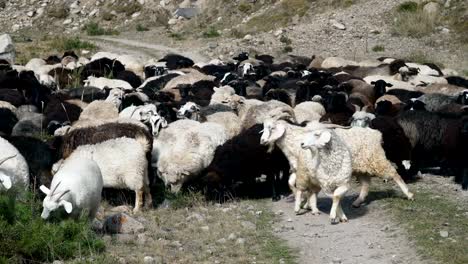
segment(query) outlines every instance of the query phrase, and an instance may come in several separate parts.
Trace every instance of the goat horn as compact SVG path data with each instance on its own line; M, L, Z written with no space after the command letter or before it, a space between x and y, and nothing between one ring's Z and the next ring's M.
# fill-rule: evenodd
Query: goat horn
M70 190L67 190L61 193L61 194L57 199L57 201L61 199L64 195L70 192Z
M354 106L356 112L360 111L361 110L359 106L355 104L351 104Z
M17 156L17 154L14 155L9 157L3 158L5 159L0 160L0 165L6 161L13 158Z
M53 196L54 194L54 193L58 187L61 183L61 181L53 188L55 189L51 190L49 194L51 195L49 196Z
M328 124L322 123L325 128L327 128L331 129L336 128L349 129L352 127L350 126L343 126L335 124Z

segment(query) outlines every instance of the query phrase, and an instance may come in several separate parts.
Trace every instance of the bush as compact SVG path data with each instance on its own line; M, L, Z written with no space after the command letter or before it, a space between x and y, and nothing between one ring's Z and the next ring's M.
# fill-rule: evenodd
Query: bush
M407 1L402 3L397 7L397 11L400 12L409 12L413 13L417 11L418 9L418 3L417 3L413 1Z
M62 19L66 18L68 16L69 12L68 8L65 7L65 5L60 5L56 7L51 7L47 12L48 16L53 18Z
M248 13L252 8L252 6L248 3L244 1L241 1L238 6L238 10L243 13Z
M149 31L149 28L141 24L137 24L136 27L136 31L141 32L145 31Z
M84 49L88 50L92 50L96 49L96 47L93 43L85 41L80 40L79 37L74 37L70 38L64 37L62 37L52 41L51 46L56 49L60 51L75 50Z
M282 51L285 53L289 53L293 51L293 48L290 46L285 46Z
M207 31L203 32L203 34L202 34L204 38L215 38L220 36L220 34L214 27L210 27Z
M373 47L372 50L372 51L377 52L381 52L385 51L385 47L382 45L377 45Z
M0 262L17 263L51 262L55 260L66 260L89 255L102 252L105 248L104 244L91 229L86 219L82 219L78 221L68 220L59 222L57 219L47 222L40 218L41 208L41 203L31 194L24 195L21 199L16 198L14 192L10 191L0 193Z
M99 26L99 24L95 22L91 22L84 26L84 30L86 31L87 35L91 36L106 35L118 35L119 33L118 31L105 29Z
M292 44L292 40L287 37L288 36L282 35L280 38L280 42L285 44L288 45Z

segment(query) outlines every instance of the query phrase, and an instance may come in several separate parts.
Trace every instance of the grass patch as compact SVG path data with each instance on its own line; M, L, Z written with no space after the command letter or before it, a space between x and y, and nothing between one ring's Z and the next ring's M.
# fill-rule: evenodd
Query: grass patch
M271 30L279 27L283 27L287 25L292 19L296 15L300 17L304 16L309 9L310 5L313 1L309 0L290 0L288 1L282 1L272 6L267 10L261 14L256 16L252 18L246 23L245 28L249 30L249 32L263 31L263 32Z
M247 13L252 10L252 5L250 4L245 1L241 1L238 5L238 10L243 13Z
M137 24L136 27L136 31L140 32L149 31L149 28L141 24Z
M373 52L381 52L385 51L385 47L382 45L375 45L372 49Z
M410 238L416 242L418 252L424 257L437 260L441 263L450 263L457 264L468 263L468 254L465 253L468 246L468 220L466 215L466 207L463 209L452 200L440 193L426 190L419 190L416 195L415 201L408 201L398 197L391 196L383 200L387 209L406 230ZM448 231L449 235L447 239L440 236L440 231Z
M62 19L66 18L69 14L69 9L64 5L62 5L58 4L60 5L50 7L47 11L48 16L54 18L58 19Z
M414 2L405 2L396 8L393 24L392 33L396 35L416 38L420 38L429 35L434 32L435 28L440 22L440 17L436 16L430 16L426 14L423 10L423 5L419 5Z
M215 28L214 27L210 27L210 28L202 33L202 36L205 38L215 38L220 36L220 35L219 31Z
M286 36L284 35L283 34L280 38L280 42L286 45L290 45L292 44L292 40Z
M355 4L356 0L329 0L328 2L328 6L332 8L345 8L349 7L354 4Z
M284 53L289 53L293 51L293 48L290 46L285 46L285 48L284 46L282 50L283 52Z
M90 256L100 253L105 249L104 242L98 238L91 229L86 219L77 221L71 220L46 222L40 218L42 207L40 201L35 198L32 194L22 195L21 198L16 196L15 192L11 191L0 193L0 249L0 262L15 263L51 262L55 260L67 260L79 257Z
M75 50L79 50L83 49L90 50L95 50L97 46L92 43L87 41L83 41L78 37L72 37L70 38L66 37L62 37L60 38L55 39L57 40L52 40L51 45L51 47L60 51Z
M94 22L90 22L84 26L84 31L85 31L87 35L91 36L108 35L118 35L119 33L118 31L114 30L107 29L100 27L100 25L98 23Z
M168 35L172 38L178 41L184 40L185 38L181 33L173 32L172 32Z

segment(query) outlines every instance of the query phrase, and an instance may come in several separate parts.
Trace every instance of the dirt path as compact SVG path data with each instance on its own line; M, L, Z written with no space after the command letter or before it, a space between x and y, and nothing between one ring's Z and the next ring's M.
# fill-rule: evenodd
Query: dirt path
M100 47L104 50L108 52L123 53L136 56L145 59L162 57L164 55L168 53L176 53L190 58L196 62L202 62L208 59L203 56L195 49L189 51L185 50L181 50L163 45L159 44L141 42L141 41L125 39L121 38L109 37L94 37L89 39Z
M382 210L376 201L357 209L351 207L352 201L356 198L356 194L349 194L344 201L343 210L349 219L348 223L331 225L328 216L331 206L331 199L320 195L318 201L318 205L322 215L316 216L309 213L297 216L294 214L292 201L285 199L272 204L272 210L278 215L282 215L281 220L274 228L276 234L287 241L289 245L299 251L299 263L319 263L368 264L425 263L417 255L413 247L399 227L384 215Z

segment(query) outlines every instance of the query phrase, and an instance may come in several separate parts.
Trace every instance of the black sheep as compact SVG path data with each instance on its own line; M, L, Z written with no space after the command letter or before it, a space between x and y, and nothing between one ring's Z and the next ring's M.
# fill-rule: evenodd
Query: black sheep
M320 122L329 122L340 125L346 126L350 124L350 120L355 110L350 108L347 103L347 96L342 92L334 92L322 98L323 99L324 105L327 113L321 117Z
M291 106L292 106L292 104L291 99L289 95L285 90L279 89L271 89L265 94L264 99L266 101L275 100L283 102Z
M464 78L457 76L449 76L451 77L446 77L447 82L450 84L455 85L461 87L468 88L468 80Z
M13 128L18 121L18 120L15 114L10 109L4 108L0 108L0 136L6 136L11 134Z
M151 65L147 65L149 66L145 66L144 70L145 76L146 79L156 76L161 76L167 73L167 68L163 66Z
M190 59L181 55L175 54L168 54L158 61L159 62L166 62L166 67L171 70L173 70L192 67L194 64L193 60Z
M4 101L8 102L13 105L13 106L18 107L21 105L25 104L25 99L24 97L18 90L14 89L0 89L0 101Z
M45 120L45 124L49 124L52 121L58 121L59 123L63 123L68 122L72 123L77 120L78 120L82 110L81 108L73 104L68 103L61 99L56 96L51 96L49 101L44 110Z
M122 80L127 82L134 88L135 88L139 87L142 83L141 78L131 71L125 70L126 71L121 71L117 73L114 77L116 79Z
M176 73L171 73L162 76L153 80L149 81L142 87L139 90L147 95L150 99L160 101L155 97L157 97L157 93L162 89L163 89L166 84L171 80L176 77L180 75Z
M124 65L120 61L107 58L100 58L102 59L95 60L90 62L84 66L83 70L81 70L81 79L84 80L90 76L101 77L110 77L108 76L115 77L120 72L125 70Z
M289 173L289 165L288 161L282 152L276 148L269 154L268 147L260 144L261 132L264 125L258 124L246 130L217 148L212 162L197 181L207 188L207 195L211 198L215 197L222 200L230 194L244 195L249 196L257 196L262 193L258 188L256 184L256 178L266 175L268 181L272 187L271 193L273 200L279 200L280 192L287 189L287 181ZM282 179L279 178L282 173Z
M423 95L424 95L424 93L419 91L411 91L403 89L394 89L387 91L386 94L393 95L397 97L400 101L405 103L409 101L413 98L418 98Z
M274 57L270 55L264 54L260 55L256 54L258 55L255 55L255 59L262 61L266 64L268 65L272 65L274 62Z
M464 189L468 188L468 151L468 140L466 131L468 119L468 116L430 112L426 111L406 111L399 116L397 120L412 144L411 170L409 171L409 175L414 175L420 168L429 167L440 166L443 173L453 173L462 183Z
M89 103L96 100L103 100L108 97L108 92L106 89L102 89L94 87L88 87L90 86L86 87L81 87L64 90L62 90L59 92L65 94L72 99L78 99L83 101L84 102Z

